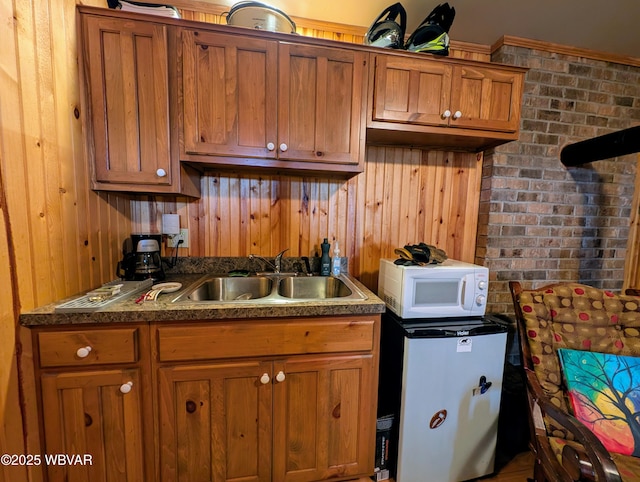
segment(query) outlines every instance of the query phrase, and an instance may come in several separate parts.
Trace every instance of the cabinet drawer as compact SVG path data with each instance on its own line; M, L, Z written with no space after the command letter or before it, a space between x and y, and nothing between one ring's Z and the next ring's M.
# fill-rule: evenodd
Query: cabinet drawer
M374 347L375 317L354 317L339 321L334 318L323 318L300 321L247 322L243 321L192 325L158 326L157 333L158 360L163 361L182 361L223 358L246 357L362 351L372 351Z
M123 328L119 329L99 329L71 331L42 332L38 334L40 367L66 366L78 366L117 363L129 363L136 362L138 357L137 343L138 337L138 328Z

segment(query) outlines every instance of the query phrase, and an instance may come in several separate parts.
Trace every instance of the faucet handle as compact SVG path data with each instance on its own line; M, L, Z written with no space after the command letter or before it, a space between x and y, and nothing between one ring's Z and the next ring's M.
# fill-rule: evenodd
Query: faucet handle
M304 263L305 263L306 273L307 276L311 276L313 275L310 264L309 257L305 256L304 256L302 257L301 258Z
M289 250L289 248L285 248L285 249L278 253L276 256L274 261L275 265L275 272L279 274L281 270L281 266L282 258L285 252Z

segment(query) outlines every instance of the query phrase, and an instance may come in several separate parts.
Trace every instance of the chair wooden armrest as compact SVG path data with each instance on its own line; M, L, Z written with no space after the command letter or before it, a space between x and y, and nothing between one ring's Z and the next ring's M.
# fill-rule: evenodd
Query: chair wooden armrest
M554 405L545 394L535 374L531 369L525 368L526 377L529 390L542 415L551 419L559 428L563 428L574 436L575 441L582 445L583 449L575 452L577 453L580 478L575 478L576 472L575 467L576 461L571 459L573 455L569 449L567 455L568 467L558 463L555 470L561 467L560 471L567 478L563 480L622 482L622 479L614 462L609 453L596 436L583 424L577 419ZM546 455L550 455L546 433L541 435L545 440L539 440ZM554 460L550 462L552 466L558 459L553 455ZM588 474L592 471L593 475Z
M562 464L569 474L574 480L593 482L596 480L594 471L591 463L583 449L579 449L572 445L565 445L562 451Z

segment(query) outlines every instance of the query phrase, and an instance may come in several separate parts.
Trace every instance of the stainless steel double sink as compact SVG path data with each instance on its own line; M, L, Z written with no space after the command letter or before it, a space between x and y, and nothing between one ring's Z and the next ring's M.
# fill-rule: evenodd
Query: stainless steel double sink
M195 282L176 298L172 302L207 303L280 303L310 301L361 300L368 298L348 277L342 275L338 277L312 276L299 276L273 273L275 274L242 277L220 276L206 276Z

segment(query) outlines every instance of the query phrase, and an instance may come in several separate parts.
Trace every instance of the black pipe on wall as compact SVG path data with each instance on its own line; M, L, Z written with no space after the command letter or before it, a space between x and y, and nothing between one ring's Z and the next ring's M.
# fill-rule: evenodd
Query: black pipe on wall
M611 158L625 155L640 152L640 125L613 133L604 135L565 146L561 152L560 159L563 165L570 167L582 165L593 161Z

